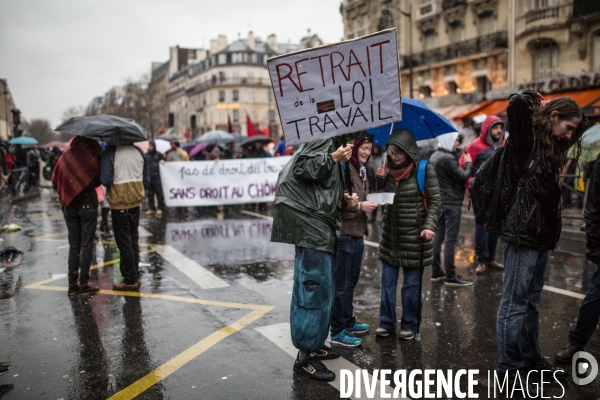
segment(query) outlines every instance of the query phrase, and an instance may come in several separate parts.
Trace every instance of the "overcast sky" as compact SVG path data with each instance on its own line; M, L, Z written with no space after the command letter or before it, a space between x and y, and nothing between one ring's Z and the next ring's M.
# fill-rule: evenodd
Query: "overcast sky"
M339 41L343 35L342 17L339 11L340 0L306 0L298 1L266 0L70 0L39 1L23 0L0 0L0 78L6 79L17 106L26 119L45 118L54 126L60 124L63 111L72 106L86 106L93 97L103 94L113 86L123 84L127 78L136 78L149 71L151 61L167 61L169 46L205 48L220 34L226 34L230 43L239 36L246 39L249 29L264 40L270 33L275 33L279 42L298 43L309 29L327 43Z

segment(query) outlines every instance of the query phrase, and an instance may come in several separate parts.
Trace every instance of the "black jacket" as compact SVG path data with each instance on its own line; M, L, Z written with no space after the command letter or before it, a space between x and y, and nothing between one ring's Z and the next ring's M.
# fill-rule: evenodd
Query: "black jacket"
M155 150L155 151L152 152L148 151L146 155L146 159L148 163L149 170L151 178L155 178L160 176L159 173L159 169L160 161L165 159L164 158L163 154Z
M507 109L509 137L506 144L505 157L506 162L503 180L503 198L507 199L508 209L506 218L500 231L500 236L507 241L531 247L543 249L554 249L559 238L562 226L560 206L561 192L559 177L557 170L557 161L553 159L539 161L534 171L522 181L522 187L518 187L519 180L522 176L522 171L534 147L534 135L532 127L532 117L536 106L534 100L536 93L529 89L511 95Z
M465 163L464 171L460 166L454 154L446 149L439 148L432 155L430 159L431 164L434 166L438 181L442 201L442 205L461 206L463 201L466 188L465 185L472 173L473 163Z
M586 225L587 242L586 247L591 251L598 253L600 252L600 153L595 162L589 185L587 202L584 213L584 218Z

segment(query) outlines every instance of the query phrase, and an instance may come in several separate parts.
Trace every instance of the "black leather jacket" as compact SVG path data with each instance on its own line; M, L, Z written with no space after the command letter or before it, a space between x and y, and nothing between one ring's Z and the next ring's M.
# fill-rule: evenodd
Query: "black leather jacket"
M587 243L586 247L591 251L597 254L600 253L600 153L595 162L590 182L589 181L588 198L584 214L585 224L586 222Z
M523 179L519 189L519 181L522 177L522 171L534 147L534 136L532 126L532 117L536 106L534 100L536 93L529 89L525 89L511 95L507 109L509 138L507 140L505 158L507 162L503 184L507 194L508 204L508 210L506 218L500 232L500 236L507 241L530 247L545 249L554 249L559 239L562 226L560 204L561 194L559 176L555 159L547 160L541 159L532 173Z
M432 155L430 159L431 164L434 166L438 181L442 201L442 205L461 206L464 198L466 187L465 185L472 173L473 163L465 163L464 171L460 166L454 153L442 148L438 148Z

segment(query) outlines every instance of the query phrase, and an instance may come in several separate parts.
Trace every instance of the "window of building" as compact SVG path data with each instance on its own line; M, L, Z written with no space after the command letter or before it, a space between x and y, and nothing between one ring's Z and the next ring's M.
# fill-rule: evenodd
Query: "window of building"
M533 58L533 79L552 77L557 76L560 71L560 59L559 61L560 54L558 45L554 41L550 41L533 48L532 56Z
M479 36L483 36L491 34L495 31L495 20L494 16L492 12L486 14L480 15L478 23L478 30Z
M248 83L254 83L254 72L252 71L248 71Z
M195 130L196 126L197 126L196 119L196 115L191 115L190 120L190 128L192 131Z
M593 65L592 70L595 71L600 71L600 32L597 32L594 37L593 40Z
M546 7L555 5L557 4L557 0L531 0L531 4L532 4L531 8L534 9Z
M448 83L448 93L451 94L457 93L460 91L457 91L458 87L457 84L453 81L449 82Z
M462 39L462 25L459 21L449 27L449 39L450 43L454 44L455 43L459 43Z
M225 91L221 90L219 92L219 102L225 102Z
M225 53L222 53L218 55L218 63L221 64L226 64L226 58L227 58Z
M477 86L477 91L483 94L487 94L487 91L491 90L491 83L487 78L486 76L481 76L476 78Z
M232 97L232 101L238 101L239 99L239 90L235 89L237 90L233 90Z
M269 110L268 113L268 117L269 123L275 123L275 110Z
M168 127L173 127L174 125L174 113L168 113Z
M248 101L253 102L255 101L255 94L254 90L248 90Z
M219 110L219 123L221 124L226 123L226 110Z
M219 74L219 81L222 82L226 81L226 73L224 71L220 71Z
M424 51L431 50L435 48L436 46L436 41L435 43L436 36L434 31L432 30L431 30L423 34L423 47Z
M234 109L232 115L233 113L233 122L235 123L239 122L239 111L238 109Z

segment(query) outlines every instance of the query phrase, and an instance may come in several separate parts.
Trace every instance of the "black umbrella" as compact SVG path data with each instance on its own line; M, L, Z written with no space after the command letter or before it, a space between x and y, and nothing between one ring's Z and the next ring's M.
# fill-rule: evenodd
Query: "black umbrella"
M133 120L110 115L98 115L100 116L76 117L70 118L57 127L55 131L73 135L79 135L103 141L114 146L124 145L147 140L147 133L140 125Z
M258 143L261 143L266 144L272 142L271 138L266 136L258 135L259 136L254 136L247 138L242 141L240 145L243 147Z

